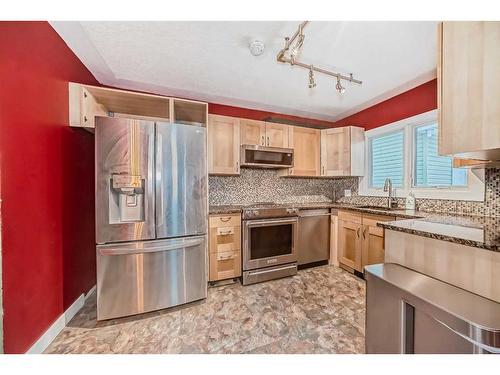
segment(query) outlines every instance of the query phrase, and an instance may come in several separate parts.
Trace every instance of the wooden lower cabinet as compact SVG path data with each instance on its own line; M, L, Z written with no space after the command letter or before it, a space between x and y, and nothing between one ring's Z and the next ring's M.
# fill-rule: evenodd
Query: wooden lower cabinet
M339 212L338 217L338 233L339 237L338 241L338 258L339 264L346 266L353 270L362 271L362 258L361 260L362 253L361 230L362 225L361 222L361 215L344 212Z
M231 214L229 215L210 215L209 220L210 235L209 242L209 281L215 281L239 277L241 276L241 214Z
M339 234L338 245L338 259L339 263L349 270L355 270L363 273L364 266L371 264L384 263L385 254L384 249L384 229L376 225L378 222L391 221L397 219L393 216L363 214L348 212L339 212L338 230Z

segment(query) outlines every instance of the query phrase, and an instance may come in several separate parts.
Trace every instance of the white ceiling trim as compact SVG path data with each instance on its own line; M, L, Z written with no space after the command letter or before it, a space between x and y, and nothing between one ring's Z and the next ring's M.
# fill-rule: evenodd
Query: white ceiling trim
M437 74L435 69L417 78L383 94L377 97L358 106L354 107L348 111L342 113L335 117L334 121L338 121L357 113L363 110L387 100L412 89L416 87L432 80L436 78Z
M49 21L49 23L56 31L69 47L87 68L101 84L110 84L102 82L107 80L106 77L114 76L113 72L106 63L104 59L91 41L79 22L63 21ZM70 39L71 44L66 43Z

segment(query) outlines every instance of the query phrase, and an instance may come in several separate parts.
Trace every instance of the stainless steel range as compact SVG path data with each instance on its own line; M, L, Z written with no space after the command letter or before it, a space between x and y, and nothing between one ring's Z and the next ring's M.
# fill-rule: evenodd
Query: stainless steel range
M298 209L280 205L266 204L253 205L243 209L242 217L243 221L243 285L245 285L293 275L297 273L297 257L296 248L298 236Z

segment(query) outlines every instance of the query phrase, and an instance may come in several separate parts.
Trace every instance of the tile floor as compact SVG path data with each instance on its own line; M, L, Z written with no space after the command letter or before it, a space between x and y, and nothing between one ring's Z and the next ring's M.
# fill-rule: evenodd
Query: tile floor
M101 322L96 321L95 295L91 296L82 309L47 349L45 353L364 353L365 282L335 266L323 266L300 271L293 277L243 287L239 284L210 288L206 301L133 317Z

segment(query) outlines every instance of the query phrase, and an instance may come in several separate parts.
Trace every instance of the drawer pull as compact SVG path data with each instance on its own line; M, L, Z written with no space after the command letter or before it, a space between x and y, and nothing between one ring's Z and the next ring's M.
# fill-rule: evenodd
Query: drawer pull
M223 222L227 222L231 220L231 216L227 216L229 217L220 217L220 220Z
M221 261L228 260L236 258L236 255L232 254L233 255L222 256L218 256L218 261Z
M226 236L226 235L230 235L234 234L234 228L232 227L228 228L217 228L217 235Z

